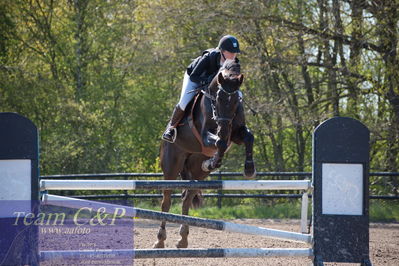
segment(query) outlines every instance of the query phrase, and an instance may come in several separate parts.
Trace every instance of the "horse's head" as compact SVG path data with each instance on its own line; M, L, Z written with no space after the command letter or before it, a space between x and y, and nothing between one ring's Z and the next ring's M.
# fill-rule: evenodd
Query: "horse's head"
M216 101L215 106L216 116L218 124L223 122L227 122L231 123L235 115L236 110L238 105L240 101L239 89L243 81L244 76L240 72L240 64L232 60L226 60L222 67L217 76L217 82Z

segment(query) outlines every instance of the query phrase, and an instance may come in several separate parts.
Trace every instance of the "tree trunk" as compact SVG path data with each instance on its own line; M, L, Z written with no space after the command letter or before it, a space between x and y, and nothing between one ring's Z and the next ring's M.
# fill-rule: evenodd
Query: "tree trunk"
M399 60L397 51L398 47L398 40L397 25L399 21L399 13L398 9L399 5L395 3L395 1L386 0L381 2L382 8L378 9L380 43L385 52L383 55L385 66L385 88L386 96L391 108L390 124L388 128L388 135L387 140L388 144L387 151L387 160L386 171L398 171L399 167L399 161L398 157L399 153L399 72L398 70ZM391 182L393 185L393 191L398 195L399 182L396 178L392 178Z
M77 102L85 95L86 77L85 73L86 71L87 63L85 59L85 56L87 52L87 45L86 34L87 26L85 21L86 17L88 2L87 0L73 0L73 7L75 12L75 18L76 28L74 37L76 42L75 47L75 55L76 63L74 77L75 75L75 87L76 85L75 98Z

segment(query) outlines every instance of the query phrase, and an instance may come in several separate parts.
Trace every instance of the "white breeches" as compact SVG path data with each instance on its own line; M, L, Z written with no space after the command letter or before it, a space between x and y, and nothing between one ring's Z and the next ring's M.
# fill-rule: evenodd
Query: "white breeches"
M185 109L190 101L191 101L196 94L194 90L198 87L199 87L199 84L191 81L189 75L185 71L183 82L181 94L180 99L178 104L181 109L184 110L186 110Z

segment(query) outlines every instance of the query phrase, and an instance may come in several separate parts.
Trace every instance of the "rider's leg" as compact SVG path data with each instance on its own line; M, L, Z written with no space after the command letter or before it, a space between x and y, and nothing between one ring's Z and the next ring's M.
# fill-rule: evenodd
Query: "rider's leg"
M173 143L175 139L175 129L182 118L183 118L184 114L184 110L181 109L179 105L176 105L173 111L171 119L165 132L163 133L162 138L164 140Z
M167 141L173 143L175 139L176 130L175 129L180 121L183 117L184 115L184 111L189 102L191 101L195 94L193 91L194 90L199 86L195 83L190 80L189 76L186 72L184 76L182 90L179 102L176 106L174 110L166 131L163 134L162 139Z

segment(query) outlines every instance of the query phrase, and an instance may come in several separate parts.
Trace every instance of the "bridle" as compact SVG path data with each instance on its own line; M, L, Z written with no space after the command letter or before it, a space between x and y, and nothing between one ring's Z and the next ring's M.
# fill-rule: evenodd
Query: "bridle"
M239 90L238 89L232 92L229 92L225 90L221 84L218 84L218 90L222 91L230 97L235 94L238 93Z
M226 117L222 117L218 114L216 106L216 97L209 93L209 87L207 87L206 90L202 90L202 92L204 95L206 97L210 99L213 116L212 119L213 119L219 124L220 122L227 121L229 122L229 125L231 123L235 116L235 112L231 118ZM236 94L238 94L239 90L238 89L233 91L234 92L229 92L223 88L224 87L220 84L218 84L218 92L221 91L227 95L228 95L230 101L232 96Z

